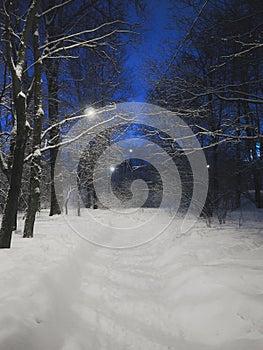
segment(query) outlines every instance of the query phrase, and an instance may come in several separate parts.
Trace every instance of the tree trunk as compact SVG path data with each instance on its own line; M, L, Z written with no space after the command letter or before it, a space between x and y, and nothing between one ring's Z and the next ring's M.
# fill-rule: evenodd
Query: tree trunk
M50 126L58 123L59 119L58 92L59 94L59 68L60 62L59 58L55 58L56 55L49 59L45 62L46 66L48 89L48 108L49 122ZM62 8L56 9L56 15L53 13L48 14L46 18L47 40L51 42L59 38L61 31L63 27L63 13ZM61 214L61 209L59 205L55 190L54 178L55 176L55 168L56 160L58 152L58 148L50 148L50 175L51 179L50 198L50 211L49 215L52 216L57 214ZM49 141L50 145L57 145L60 140L60 127L55 127L50 130L49 137ZM55 6L57 4L56 0L48 0L48 8ZM49 49L52 49L52 43Z
M41 142L41 137L43 113L42 106L42 80L41 82L42 65L40 60L39 39L38 30L37 26L35 26L33 42L34 54L35 67L34 94L34 115L33 138L33 154L31 162L30 189L29 197L28 202L28 209L27 211L24 229L24 233L23 237L33 237L33 233L36 213L39 209L40 194L41 168L41 154L40 150Z
M50 152L50 167L51 183L50 202L50 211L49 216L57 215L61 214L61 210L58 202L55 190L55 184L54 180L55 174L55 166L57 154L58 153L57 150L51 149Z
M237 163L236 170L236 187L235 206L236 208L240 208L241 202L241 166L242 162L241 157L241 152L239 139L241 134L241 115L240 104L238 104L238 126L237 130L238 142L236 146L236 165Z
M40 155L38 156L34 156L34 158L31 163L30 189L29 197L28 202L28 207L25 221L23 238L24 237L28 238L33 237L33 233L36 213L39 209L40 189L41 164L40 163Z
M15 98L15 102L17 117L16 115L17 123L17 131L16 138L13 161L13 165L10 180L10 184L9 188L5 207L2 220L2 224L0 232L0 248L10 248L13 228L14 228L14 223L16 220L16 214L21 185L23 168L25 147L27 130L26 125L26 97L21 91Z
M262 183L260 166L258 166L258 161L255 161L253 165L253 175L255 194L255 201L257 208L263 208L263 202L261 194ZM256 154L256 149L255 152Z
M58 121L58 89L59 91L58 82L58 78L59 64L58 60L54 60L56 61L50 62L47 66L48 93L48 106L49 122L50 126L55 125ZM58 148L50 148L50 176L51 180L50 197L50 211L49 215L52 216L57 214L61 214L61 210L56 196L54 180L55 174L55 170L56 160L58 152ZM50 141L50 145L58 145L60 138L60 131L59 127L53 127L50 131L49 135Z

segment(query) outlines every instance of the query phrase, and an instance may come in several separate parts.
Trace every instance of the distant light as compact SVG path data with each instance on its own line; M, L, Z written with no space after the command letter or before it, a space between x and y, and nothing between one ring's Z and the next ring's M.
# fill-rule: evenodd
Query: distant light
M133 151L133 149L129 149L129 152L132 153Z
M210 165L207 165L207 168L210 168Z
M114 172L115 171L115 167L111 166L110 169L111 172Z
M94 108L90 107L89 107L84 110L84 114L89 117L92 118L95 116L96 112L96 110Z

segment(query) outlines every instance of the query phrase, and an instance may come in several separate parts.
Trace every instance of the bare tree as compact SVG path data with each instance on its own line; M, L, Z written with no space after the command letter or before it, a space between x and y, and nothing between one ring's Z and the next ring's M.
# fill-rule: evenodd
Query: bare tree
M24 24L21 36L19 38L18 51L14 43L14 39L15 34L12 26L9 1L4 2L5 9L6 25L5 29L6 33L6 50L8 66L12 77L12 94L14 105L14 123L15 143L12 166L10 177L10 183L4 211L2 220L2 224L0 234L0 248L10 248L12 233L21 185L24 160L24 156L28 127L26 118L27 108L27 91L23 91L23 74L26 64L26 54L34 21L40 1L41 0L33 0L29 8Z
M8 121L12 120L10 130L1 132L1 137L7 135L9 139L6 145L7 155L1 151L0 163L1 168L9 183L9 189L6 200L0 236L0 247L10 247L12 232L15 226L21 186L24 164L30 164L30 176L28 204L24 232L24 237L32 237L35 217L39 204L41 179L41 154L48 151L51 171L51 214L59 213L60 209L56 200L53 178L55 162L58 148L61 144L60 139L60 129L73 120L60 116L61 111L59 101L63 100L62 96L61 81L63 77L60 70L65 68L64 62L68 60L76 60L83 54L83 50L89 50L93 54L97 52L101 58L115 64L110 53L116 50L114 38L130 32L130 25L104 11L103 2L99 1L89 2L83 2L81 9L69 0L59 3L54 0L42 1L35 0L31 4L5 1L2 15L4 27L4 36L1 41L6 65L4 69L4 79L1 100L7 90L11 89L11 97L6 105ZM100 21L95 20L88 22L82 21L83 15L87 16L91 10L101 14ZM47 125L44 110L47 105L49 123ZM11 79L8 83L5 79L11 72ZM45 71L47 85L42 82ZM41 102L45 92L48 98ZM121 6L120 2L116 1L116 7ZM67 90L67 96L73 95Z
M35 64L34 67L34 110L33 125L32 148L31 166L30 183L28 205L27 212L24 229L24 237L33 237L33 231L36 213L39 208L40 192L41 170L41 144L42 122L44 114L42 106L42 62L40 59L40 45L39 38L38 25L35 20L33 31L33 51Z
M227 194L230 189L232 194L236 199L236 205L240 206L240 195L247 187L242 182L241 176L245 169L249 169L254 182L255 202L258 207L262 207L261 189L262 183L262 125L259 118L262 111L262 84L263 80L262 71L262 26L261 19L263 8L261 1L252 2L245 0L239 1L233 0L225 2L206 2L182 0L181 2L190 6L191 22L187 21L182 24L191 30L186 30L187 34L183 43L168 62L164 73L154 86L154 90L149 94L149 99L175 111L188 121L202 144L207 156L209 166L210 180L209 204L215 212L221 211L222 205L228 202L222 194L222 190ZM227 189L222 181L222 177L228 176L232 187ZM236 183L232 184L231 178L236 178ZM226 164L232 164L229 170ZM152 66L153 72L156 66Z

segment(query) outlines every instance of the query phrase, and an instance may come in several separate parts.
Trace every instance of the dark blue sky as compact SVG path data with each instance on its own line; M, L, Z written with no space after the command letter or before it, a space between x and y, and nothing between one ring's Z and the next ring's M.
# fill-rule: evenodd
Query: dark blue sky
M176 28L167 30L167 26L171 27L171 14L170 10L171 2L166 0L153 0L147 2L147 8L145 12L146 17L143 23L137 28L137 32L140 33L140 37L137 43L130 45L128 49L128 59L125 67L131 74L135 96L130 100L144 102L148 90L150 86L147 82L146 72L148 59L158 60L158 69L161 71L156 73L162 73L162 68L164 71L164 62L170 59L171 53L168 52L165 43L168 40L174 43L174 47L177 46L180 36L180 34ZM142 19L137 17L134 9L130 9L130 14L129 16L131 21L142 21Z

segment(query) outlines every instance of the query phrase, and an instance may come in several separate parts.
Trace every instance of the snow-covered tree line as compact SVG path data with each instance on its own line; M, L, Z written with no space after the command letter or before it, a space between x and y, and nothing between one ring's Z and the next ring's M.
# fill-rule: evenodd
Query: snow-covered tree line
M173 8L171 21L171 25L179 24L180 30L186 33L181 47L168 44L167 49L171 51L170 57L164 65L166 71L159 80L160 73L163 69L157 62L153 62L148 69L154 83L154 88L149 94L149 100L171 110L176 111L190 124L198 137L205 151L209 165L210 181L210 186L206 209L208 214L212 215L213 211L222 216L225 209L230 206L239 207L241 194L253 195L255 203L259 209L263 207L262 191L263 129L262 113L263 109L263 37L262 24L263 2L259 0L252 1L244 0L211 1L183 0L176 3L170 2ZM179 13L182 19L179 23Z
M32 237L36 213L40 206L40 191L50 197L50 215L59 214L61 210L57 201L54 186L54 170L57 153L61 140L61 134L77 115L83 114L87 104L97 107L107 104L120 88L120 81L125 82L120 76L122 61L122 52L124 44L133 37L134 29L125 19L125 6L131 5L121 1L94 1L50 0L12 1L2 0L0 13L1 35L0 49L1 71L1 91L0 96L1 112L0 135L1 199L2 222L0 234L0 248L10 248L12 232L16 227L17 211L21 208L26 210L24 237ZM133 2L132 6L139 6L138 2Z

